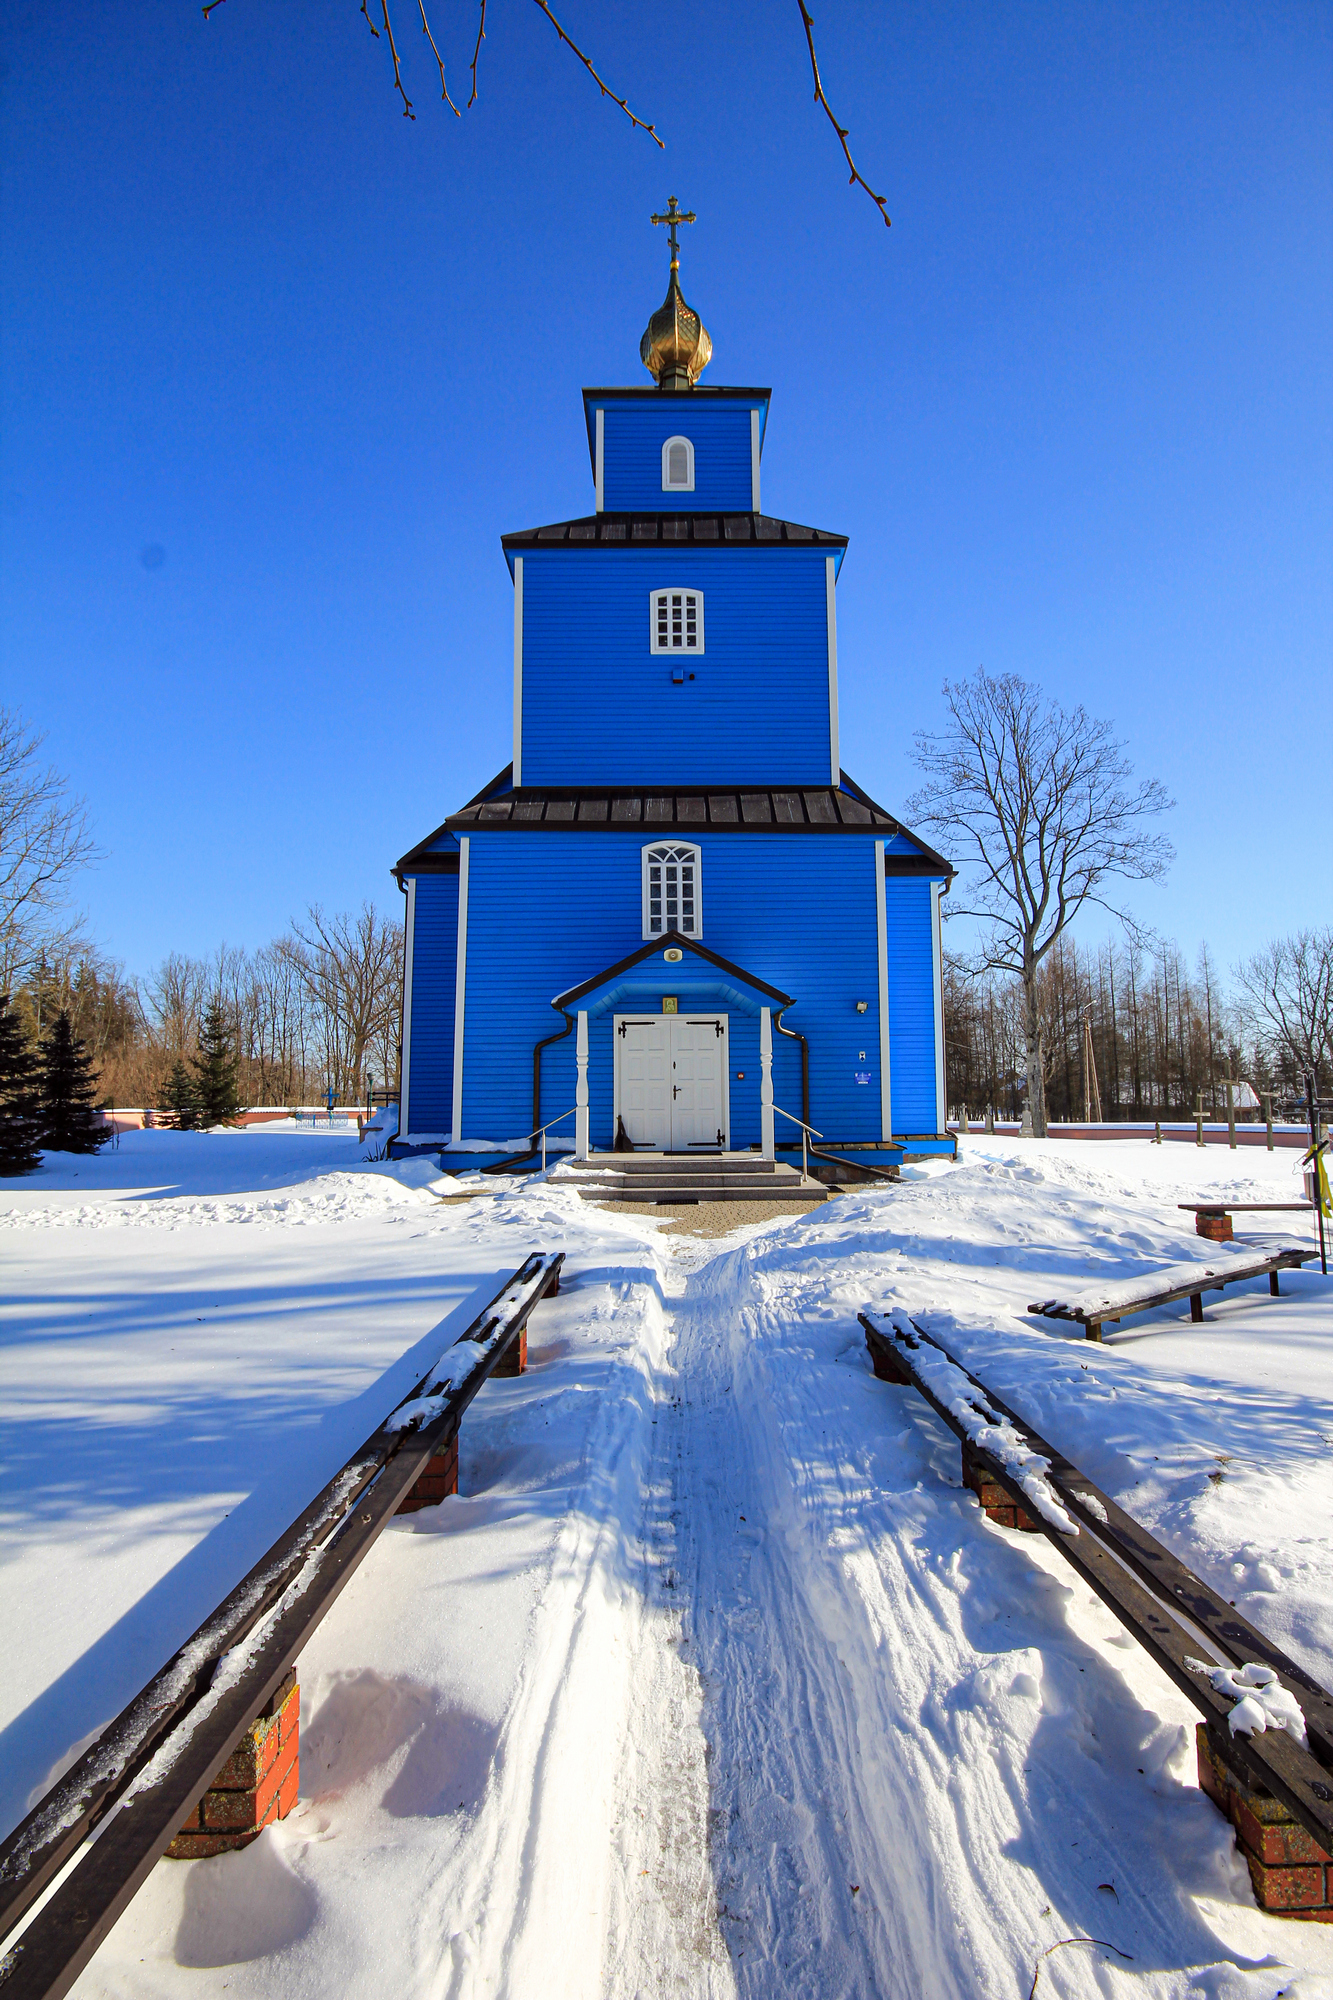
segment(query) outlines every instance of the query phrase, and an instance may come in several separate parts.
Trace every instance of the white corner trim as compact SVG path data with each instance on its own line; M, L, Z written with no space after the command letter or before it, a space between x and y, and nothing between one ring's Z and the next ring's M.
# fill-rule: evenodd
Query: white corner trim
M760 491L760 417L757 409L751 409L750 418L752 511L758 514L761 510Z
M942 898L946 885L940 881L931 883L935 1051L937 1120L936 1131L941 1135L947 1132L946 1086L942 962Z
M415 909L417 878L408 878L406 900L404 974L401 1033L399 1131L405 1138L410 1128L410 1078Z
M772 1161L775 1157L775 1119L772 1077L772 1040L771 1009L761 1005L759 1041L761 1069L760 1089L761 1153L763 1158Z
M595 414L595 493L596 511L600 514L604 509L604 409L598 408Z
M459 894L457 932L452 1097L451 1143L457 1148L462 1142L462 1109L464 1062L464 1028L466 977L469 864L470 840L468 836L460 836Z
M831 760L831 784L836 789L840 783L840 758L837 657L836 604L835 600L836 586L835 558L826 557L827 652L830 744Z
M517 556L514 566L513 744L513 763L512 782L516 788L522 781L523 636L523 557Z
M876 882L876 905L880 1058L881 1138L888 1141L892 1136L891 1077L885 864L885 840L874 841L874 859Z
M588 1014L584 1009L577 1012L576 1051L576 1096L575 1159L582 1161L589 1157L590 1143L590 1124L588 1070L589 1049Z

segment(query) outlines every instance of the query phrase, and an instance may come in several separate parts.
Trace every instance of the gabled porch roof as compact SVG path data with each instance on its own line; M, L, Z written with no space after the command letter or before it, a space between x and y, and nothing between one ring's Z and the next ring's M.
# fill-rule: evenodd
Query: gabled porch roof
M650 940L633 953L580 984L554 997L550 1005L565 1014L592 995L599 994L599 1005L585 1011L602 1013L618 996L618 989L630 985L634 972L655 956L662 965L663 977L659 984L666 984L676 968L661 961L665 950L675 948L699 958L721 976L721 983L749 990L735 996L743 1005L747 999L756 1007L769 1003L779 1012L795 1004L795 998L709 949L701 943L675 932Z

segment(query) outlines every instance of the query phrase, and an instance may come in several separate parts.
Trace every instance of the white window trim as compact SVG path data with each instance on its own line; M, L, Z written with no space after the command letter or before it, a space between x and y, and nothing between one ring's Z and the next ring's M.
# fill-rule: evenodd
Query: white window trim
M596 510L598 514L604 512L604 471L605 441L604 410L598 407L595 418L595 492Z
M692 440L678 434L667 439L663 444L661 454L661 468L662 490L666 492L693 492L695 488L695 455ZM683 482L674 482L669 479L669 455L673 445L684 445L687 457L687 479Z
M674 658L688 658L701 657L705 651L704 593L693 584L674 584L659 586L650 592L650 652L655 655L668 655ZM693 647L659 646L658 641L657 600L662 594L692 594L696 600L697 645Z
M761 451L760 428L760 412L756 409L751 409L750 415L751 435L751 460L752 512L761 513L760 486L760 463Z
M670 944L675 936L691 943L702 938L703 931L701 850L696 843L668 838L653 841L641 848L641 927L644 940ZM694 870L695 929L689 932L650 929L649 892L649 856L663 849L671 849L679 858L692 857Z

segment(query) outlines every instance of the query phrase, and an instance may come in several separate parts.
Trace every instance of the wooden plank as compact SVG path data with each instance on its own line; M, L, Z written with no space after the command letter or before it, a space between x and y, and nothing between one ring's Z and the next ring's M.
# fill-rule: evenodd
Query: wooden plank
M530 1257L238 1586L0 1847L0 1937L7 1936L84 1840L103 1828L1 1965L5 1999L65 1993L265 1702L433 1455L449 1444L468 1405L521 1331L537 1301L557 1287L564 1253ZM132 1808L119 1805L132 1792Z
M1221 1215L1244 1212L1313 1212L1313 1203L1306 1201L1299 1202L1245 1203L1230 1202L1222 1203L1177 1203L1178 1209L1210 1215Z
M1279 1251L1238 1256L1199 1267L1196 1274L1184 1277L1190 1266L1164 1266L1160 1275L1165 1279L1178 1280L1150 1291L1152 1274L1137 1282L1099 1294L1089 1290L1068 1300L1057 1298L1031 1303L1027 1309L1031 1314L1093 1325L1148 1310L1230 1284L1300 1266L1318 1254L1315 1250L1285 1247Z
M925 1342L961 1371L986 1407L1009 1421L1028 1447L1050 1461L1049 1484L1081 1530L1075 1537L1062 1532L1035 1512L1031 1498L990 1454L970 1445L989 1473L1065 1557L1220 1734L1239 1770L1274 1794L1322 1847L1333 1851L1333 1696L1144 1529L916 1323L912 1343L864 1312L858 1317L873 1351L885 1352L960 1440L967 1432L913 1366L913 1347ZM1311 1749L1306 1751L1284 1732L1271 1730L1255 1738L1229 1735L1228 1719L1234 1704L1187 1664L1202 1652L1211 1652L1219 1664L1239 1666L1252 1661L1268 1666L1302 1707Z

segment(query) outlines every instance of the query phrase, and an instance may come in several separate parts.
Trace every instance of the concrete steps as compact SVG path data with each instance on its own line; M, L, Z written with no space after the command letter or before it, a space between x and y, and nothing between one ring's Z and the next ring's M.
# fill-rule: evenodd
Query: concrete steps
M752 1153L719 1155L613 1154L596 1154L585 1162L565 1161L550 1174L553 1184L574 1184L583 1200L640 1203L647 1205L690 1205L705 1202L747 1202L788 1203L802 1207L828 1199L828 1190L819 1180L805 1179L789 1165L764 1160Z

